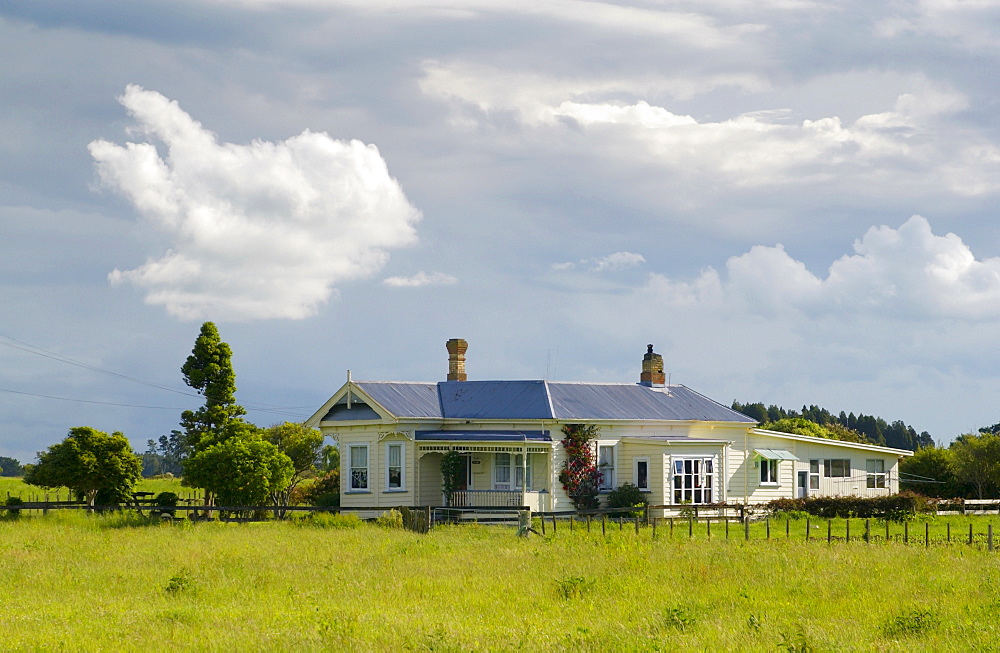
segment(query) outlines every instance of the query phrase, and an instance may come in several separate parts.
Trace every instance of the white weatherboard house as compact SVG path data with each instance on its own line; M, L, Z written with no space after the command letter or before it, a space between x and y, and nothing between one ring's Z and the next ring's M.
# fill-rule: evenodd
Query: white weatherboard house
M447 451L461 452L465 467L463 487L452 498L451 506L529 506L533 511L570 510L574 506L557 479L565 457L562 426L576 422L601 427L594 451L603 474L602 491L630 482L649 494L650 505L711 504L757 504L778 498L841 495L877 496L898 492L898 462L910 451L760 430L753 420L682 385L665 385L662 358L649 344L638 383L568 383L541 381L466 381L465 369L466 341L453 338L446 343L450 355L448 381L420 383L347 381L306 423L337 440L341 453L341 503L343 507L443 506L441 459Z

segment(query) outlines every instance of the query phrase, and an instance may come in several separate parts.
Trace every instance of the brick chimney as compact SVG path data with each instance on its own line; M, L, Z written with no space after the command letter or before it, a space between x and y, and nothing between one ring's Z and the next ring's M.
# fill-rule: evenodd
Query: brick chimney
M642 371L640 377L640 385L651 387L665 387L665 379L663 359L661 355L654 353L652 344L647 345L647 353L644 355L642 363Z
M465 354L468 348L467 342L463 339L454 338L447 341L446 346L449 356L449 371L447 377L447 381L466 381L467 377L465 369Z

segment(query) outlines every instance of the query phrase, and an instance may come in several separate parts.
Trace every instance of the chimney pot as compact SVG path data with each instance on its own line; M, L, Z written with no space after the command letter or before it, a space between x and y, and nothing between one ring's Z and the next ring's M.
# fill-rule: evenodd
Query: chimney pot
M454 338L447 341L446 346L449 356L449 371L447 377L447 381L466 381L467 377L465 369L465 354L468 348L467 342L463 339Z

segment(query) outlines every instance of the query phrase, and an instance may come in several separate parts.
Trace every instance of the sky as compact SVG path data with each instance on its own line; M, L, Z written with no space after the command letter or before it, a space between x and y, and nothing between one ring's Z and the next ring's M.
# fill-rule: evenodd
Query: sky
M668 378L715 399L873 414L927 431L940 443L1000 420L1000 84L1000 2L988 0L897 2L780 0L671 2L383 0L91 0L10 0L0 6L0 454L28 462L76 425L126 433L137 449L178 427L180 412L201 405L179 373L203 322L211 319L233 349L239 400L259 426L306 419L352 375L355 380L444 381L448 338L466 338L468 378L637 382L647 343L663 355Z

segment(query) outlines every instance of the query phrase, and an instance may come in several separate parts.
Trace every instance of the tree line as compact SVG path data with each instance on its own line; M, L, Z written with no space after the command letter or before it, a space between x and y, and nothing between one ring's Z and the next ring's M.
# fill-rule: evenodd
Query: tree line
M761 423L761 427L788 432L787 428L772 428L777 422L780 427L783 420L806 420L825 428L826 435L818 435L821 437L866 443L900 449L916 450L934 445L933 437L926 431L918 432L901 420L889 422L878 416L840 412L838 415L816 405L804 406L800 411L790 410L774 405L766 406L762 403L742 403L733 400L731 408Z
M126 437L118 431L110 434L85 426L71 428L66 438L38 455L37 464L24 466L24 482L46 488L67 487L90 505L111 505L127 500L140 476L169 473L182 475L182 485L204 490L206 505L242 506L287 505L306 480L326 471L312 486L313 493L322 492L326 506L333 502L328 495L339 492L339 455L335 447L325 446L321 432L296 423L284 423L262 428L244 420L247 411L236 402L235 374L231 362L232 352L212 322L205 322L181 371L185 383L205 399L199 409L181 413L180 428L147 443L147 451L142 455L135 453ZM302 491L297 499L308 498Z

